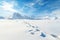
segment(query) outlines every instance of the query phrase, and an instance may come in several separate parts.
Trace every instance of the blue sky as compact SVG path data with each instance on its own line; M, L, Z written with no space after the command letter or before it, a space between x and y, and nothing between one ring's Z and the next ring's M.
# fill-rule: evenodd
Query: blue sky
M0 15L3 16L9 17L7 15L11 16L14 12L17 12L23 15L31 16L34 17L32 16L38 17L43 16L47 16L52 15L50 16L54 15L58 15L56 16L60 15L59 12L60 14L59 10L60 12L60 0L12 0L14 1L10 0L0 0ZM3 10L4 12L2 12ZM5 11L6 11L7 12L5 12ZM58 13L57 14L57 12L58 12Z

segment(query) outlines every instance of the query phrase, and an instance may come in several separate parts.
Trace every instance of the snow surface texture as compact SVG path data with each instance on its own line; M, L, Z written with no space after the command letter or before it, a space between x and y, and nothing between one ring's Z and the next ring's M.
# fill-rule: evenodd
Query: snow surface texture
M55 35L59 36L60 34L60 30L59 32L60 28L60 21L58 20L0 20L0 40L59 40L59 38L55 36ZM51 34L51 35L50 36L50 34ZM52 34L53 34L53 35L52 36Z

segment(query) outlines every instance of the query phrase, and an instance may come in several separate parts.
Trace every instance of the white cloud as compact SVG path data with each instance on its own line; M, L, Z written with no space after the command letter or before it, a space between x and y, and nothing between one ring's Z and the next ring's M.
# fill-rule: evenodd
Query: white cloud
M16 11L18 10L14 9L14 6L17 6L17 2L16 4L15 1L10 2L2 1L0 3L1 3L0 6L0 16L2 16L6 17L6 18L11 16L14 12L18 12Z
M52 10L52 14L54 14L59 17L60 17L60 9L58 9L53 11Z
M47 19L55 20L56 19L60 19L60 9L57 9L53 10L53 11L49 13L49 12L45 10L46 11L42 12L44 14L40 14L35 17L36 18Z
M15 11L17 10L13 9L14 6L15 5L4 1L2 3L2 8L5 10L13 12L17 12Z
M56 19L54 18L60 19L60 9L55 9L57 10L53 10L50 15L52 20L52 18Z

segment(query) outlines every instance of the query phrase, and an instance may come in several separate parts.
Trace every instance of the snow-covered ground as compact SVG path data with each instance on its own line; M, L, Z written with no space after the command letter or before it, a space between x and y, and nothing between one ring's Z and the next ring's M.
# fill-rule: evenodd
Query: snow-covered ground
M0 20L0 40L58 40L58 39L51 36L50 34L54 34L58 36L60 35L60 20ZM45 33L46 37L41 36L41 32Z

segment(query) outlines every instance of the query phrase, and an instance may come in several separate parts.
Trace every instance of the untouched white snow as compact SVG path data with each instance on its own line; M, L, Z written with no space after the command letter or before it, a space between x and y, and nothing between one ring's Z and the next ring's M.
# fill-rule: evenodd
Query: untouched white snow
M58 40L58 39L51 36L50 34L54 34L59 36L60 34L60 20L0 20L0 40ZM46 33L46 37L45 38L40 36L41 32L45 32ZM39 27L37 28L41 31L35 32L35 30L36 28L29 27L32 26L30 25L37 27ZM32 29L34 33L34 35L30 34L31 33L27 31Z

